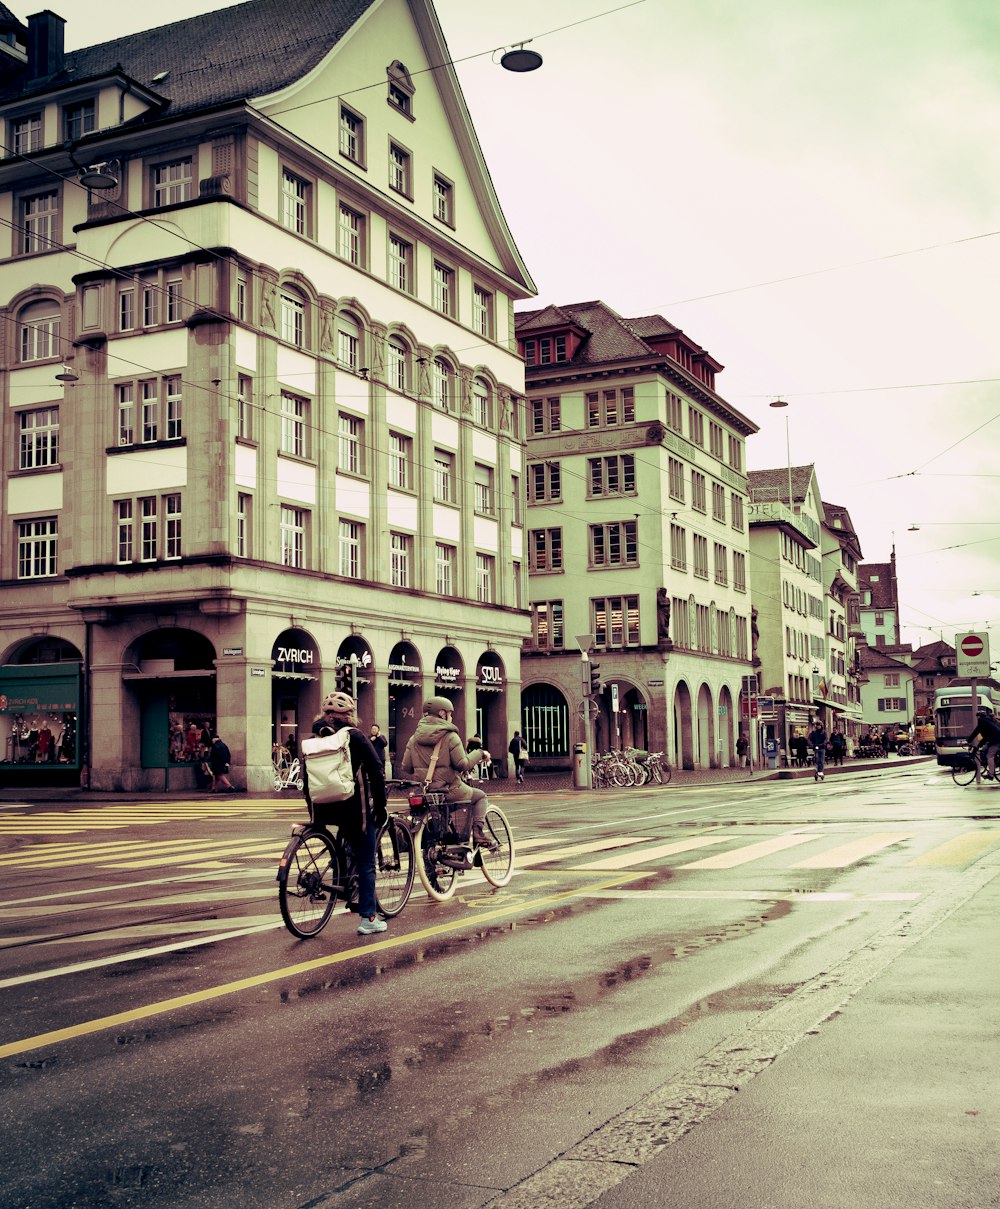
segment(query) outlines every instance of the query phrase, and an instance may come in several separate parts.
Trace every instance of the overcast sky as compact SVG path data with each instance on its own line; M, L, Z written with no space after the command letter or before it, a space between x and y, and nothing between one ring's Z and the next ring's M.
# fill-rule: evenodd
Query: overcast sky
M969 629L992 629L992 659L1000 662L1000 322L1000 207L996 200L1000 171L1000 6L993 0L642 0L622 7L611 0L438 0L437 9L506 216L545 305L600 298L625 317L661 312L727 367L716 379L719 393L762 428L747 444L750 469L786 465L786 437L794 464L815 463L822 497L850 509L866 561L886 561L895 542L905 641L923 642ZM68 49L146 28L154 11L122 0L53 0L51 8L67 19ZM530 76L507 73L482 52L530 39L546 62ZM227 6L212 0L171 0L170 21ZM790 401L784 412L767 406L778 395Z

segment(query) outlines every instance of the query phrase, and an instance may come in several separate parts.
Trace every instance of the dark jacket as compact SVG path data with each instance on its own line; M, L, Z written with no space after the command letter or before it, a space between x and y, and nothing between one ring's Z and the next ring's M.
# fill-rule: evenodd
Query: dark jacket
M231 754L227 745L220 739L216 739L208 752L208 762L210 769L216 777L228 771L231 761Z
M814 748L826 748L829 739L826 731L817 727L809 734L808 739L809 744Z
M349 746L356 787L355 793L349 801L323 805L313 808L319 815L318 821L326 821L326 817L333 815L348 827L365 829L372 818L378 826L387 819L384 762L368 738L356 727L350 726ZM331 722L321 715L313 722L312 733L320 737L331 735L349 723L343 722ZM308 799L308 760L305 764L306 795Z
M466 802L472 799L473 788L460 777L477 765L479 753L467 755L454 722L424 714L420 720L403 753L401 768L403 775L417 779L425 779L435 745L443 739L430 788L446 791L449 802Z
M977 738L982 738L986 744L1000 744L1000 725L991 717L985 715L978 718L976 726L968 737L968 742L972 742Z

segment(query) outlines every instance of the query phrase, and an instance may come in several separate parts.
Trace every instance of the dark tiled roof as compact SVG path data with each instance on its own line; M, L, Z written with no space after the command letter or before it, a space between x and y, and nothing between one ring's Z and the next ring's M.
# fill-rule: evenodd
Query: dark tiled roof
M870 607L877 609L895 609L898 604L896 597L894 563L868 563L860 564L858 570L858 586L861 591L870 591L871 595ZM877 577L874 583L871 578L873 574Z
M775 493L773 498L787 500L788 490L788 467L748 471L748 484L751 491L765 491ZM815 470L814 464L791 467L792 477L792 490L793 500L804 501Z
M871 670L882 668L902 669L906 671L913 671L905 661L894 657L894 653L908 653L912 649L904 645L887 648L872 647L865 645L861 645L857 652L860 665L864 670Z
M633 322L624 318L601 300L553 306L529 312L518 312L515 316L517 334L521 336L534 329L562 322L581 327L589 333L589 338L581 345L571 363L575 367L662 356L643 340L643 334L652 335L654 330L650 320L656 318L656 331L664 332L677 330L659 315ZM642 331L635 326L635 322L641 325Z
M45 82L49 87L94 78L120 70L168 100L171 115L271 93L294 82L313 68L375 2L368 0L251 0L245 3L67 53L63 72ZM9 99L24 90L23 79L4 86L0 99ZM167 71L171 74L162 82L153 83L154 75Z

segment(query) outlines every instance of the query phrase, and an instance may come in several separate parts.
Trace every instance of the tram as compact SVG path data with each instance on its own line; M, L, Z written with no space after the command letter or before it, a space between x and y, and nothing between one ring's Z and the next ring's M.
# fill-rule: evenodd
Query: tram
M939 765L950 766L960 762L967 752L967 738L976 726L976 710L973 706L971 680L959 678L951 681L948 686L935 690L933 713L935 754ZM977 707L986 707L1000 721L1000 684L993 680L977 681Z

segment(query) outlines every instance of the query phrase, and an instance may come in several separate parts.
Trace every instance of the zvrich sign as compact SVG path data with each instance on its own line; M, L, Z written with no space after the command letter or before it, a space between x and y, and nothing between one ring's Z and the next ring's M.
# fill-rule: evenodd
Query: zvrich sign
M984 632L968 632L956 635L956 673L958 677L984 679L990 677L989 634Z

